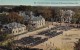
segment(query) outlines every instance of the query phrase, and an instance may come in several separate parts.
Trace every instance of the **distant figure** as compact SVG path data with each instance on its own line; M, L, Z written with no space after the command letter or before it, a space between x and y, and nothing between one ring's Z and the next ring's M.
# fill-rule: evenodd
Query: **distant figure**
M54 42L53 45L54 47Z
M51 42L50 43L51 45Z

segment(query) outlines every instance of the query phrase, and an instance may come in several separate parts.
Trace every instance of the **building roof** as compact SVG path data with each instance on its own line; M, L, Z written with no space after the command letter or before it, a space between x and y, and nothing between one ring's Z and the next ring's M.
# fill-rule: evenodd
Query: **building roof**
M24 20L28 21L26 20L37 21L44 19L43 18L41 15L37 16L34 16L34 14L31 10L29 14L31 15L30 16L26 14L25 10L24 12L20 12L19 15L24 17Z
M35 16L31 17L31 21L38 21L44 19L41 15L36 17Z
M18 28L26 26L24 25L19 23L13 22L14 23L10 23L2 26L5 26L9 28Z

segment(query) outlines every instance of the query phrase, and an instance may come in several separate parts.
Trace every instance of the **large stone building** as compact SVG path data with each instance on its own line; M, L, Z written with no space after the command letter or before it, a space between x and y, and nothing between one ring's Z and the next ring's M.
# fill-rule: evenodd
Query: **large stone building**
M41 15L36 17L31 18L29 26L31 29L38 28L45 26L45 20Z
M3 25L3 30L7 32L8 33L12 33L10 34L16 35L24 33L27 31L26 28L27 27L23 24L18 23L14 22L12 23L11 23Z
M31 13L30 11L28 16L26 13L27 12L19 12L19 15L24 17L24 20L29 22L28 25L30 31L31 28L31 30L45 26L45 20L41 15L37 16L34 16L34 14L31 10Z

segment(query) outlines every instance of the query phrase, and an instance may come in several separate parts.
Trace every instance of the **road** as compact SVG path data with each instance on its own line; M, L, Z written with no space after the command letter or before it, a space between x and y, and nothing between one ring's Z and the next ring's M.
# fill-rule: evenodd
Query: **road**
M36 30L37 31L28 32L24 34L22 34L18 36L14 37L14 40L18 40L24 37L26 37L34 35L39 33L40 32L50 29L56 26L50 25L49 26L42 29Z

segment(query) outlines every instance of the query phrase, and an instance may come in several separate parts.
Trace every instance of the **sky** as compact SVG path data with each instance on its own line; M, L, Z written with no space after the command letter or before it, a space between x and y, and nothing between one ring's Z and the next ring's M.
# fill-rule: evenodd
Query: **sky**
M25 5L38 6L80 6L80 0L0 0L0 5Z

